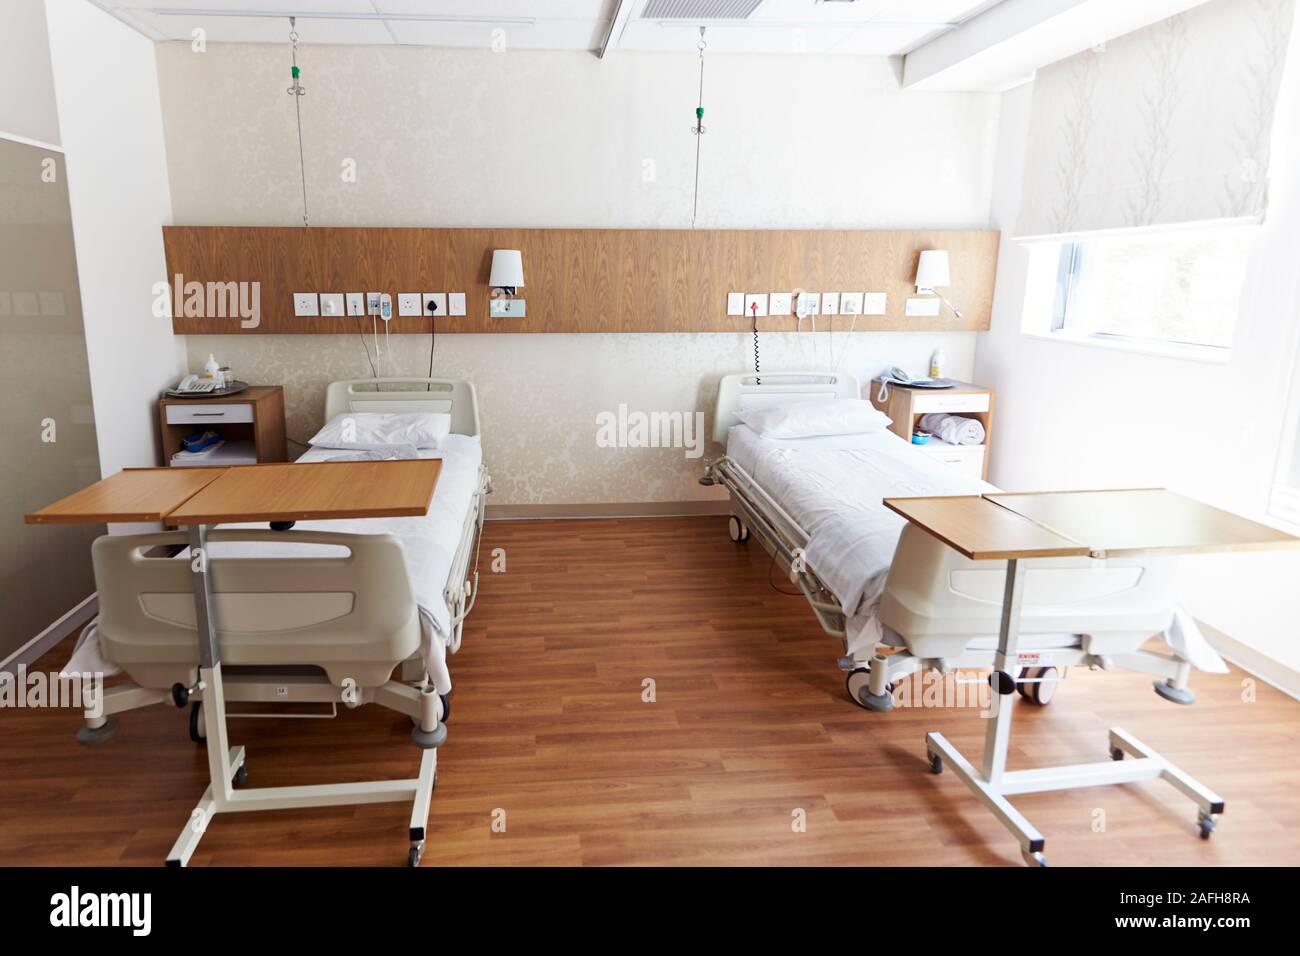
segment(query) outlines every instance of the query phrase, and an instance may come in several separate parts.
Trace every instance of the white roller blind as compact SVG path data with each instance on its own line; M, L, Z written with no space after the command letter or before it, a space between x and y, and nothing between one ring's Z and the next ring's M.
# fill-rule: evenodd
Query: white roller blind
M1040 70L1035 80L1018 237L1025 239L1194 222L1261 219L1266 209L1269 154L1275 106L1295 13L1295 0L1215 0Z

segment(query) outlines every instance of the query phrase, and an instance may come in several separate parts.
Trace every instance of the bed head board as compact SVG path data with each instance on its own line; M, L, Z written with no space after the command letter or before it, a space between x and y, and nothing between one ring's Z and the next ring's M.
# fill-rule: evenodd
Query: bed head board
M861 397L860 383L855 375L837 372L802 372L768 373L728 374L721 379L715 411L713 439L720 443L725 443L729 428L739 423L736 414L739 410L800 402Z
M372 378L334 382L327 386L325 416L327 422L338 415L350 412L444 412L451 414L451 433L473 436L481 435L475 388L472 384L462 379L414 378Z

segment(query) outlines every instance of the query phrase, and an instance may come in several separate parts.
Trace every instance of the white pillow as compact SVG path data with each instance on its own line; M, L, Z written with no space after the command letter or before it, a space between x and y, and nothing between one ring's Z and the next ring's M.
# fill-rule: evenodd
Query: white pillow
M810 401L760 408L742 409L736 413L738 419L765 437L786 439L880 432L891 424L891 420L864 399L833 399L822 401Z
M439 449L450 433L451 416L446 413L390 413L346 412L335 417L310 439L310 444L321 447L343 449L381 450L396 445L404 445L427 449Z

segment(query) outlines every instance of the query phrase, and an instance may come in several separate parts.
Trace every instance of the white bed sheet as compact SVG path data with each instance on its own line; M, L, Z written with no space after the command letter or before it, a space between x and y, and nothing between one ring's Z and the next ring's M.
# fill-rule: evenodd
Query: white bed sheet
M728 430L727 456L754 478L809 535L805 561L835 595L847 617L847 634L850 647L905 642L880 624L877 611L889 569L905 520L882 504L887 497L981 494L998 490L987 482L964 474L918 450L888 430L868 434L798 439L768 439L742 423ZM1162 637L1175 651L1202 670L1225 672L1226 667L1188 617L1171 607L1171 624ZM1074 635L1044 636L1035 636L1035 646L1070 646L1079 640Z
M449 435L441 450L420 449L420 458L442 458L443 464L428 513L419 517L300 521L294 529L338 533L394 535L403 546L415 599L422 613L422 652L426 666L441 694L451 690L446 665L446 647L451 635L451 612L443 596L467 515L472 506L483 454L478 436ZM300 545L253 542L235 544L215 542L210 546L211 557L284 557L301 558L333 556L340 550L328 545ZM100 670L109 675L121 671L101 658L94 632L90 627L65 669L68 673ZM297 462L319 462L350 454L344 450L312 447ZM263 530L268 526L263 522L222 525L223 529L251 528Z

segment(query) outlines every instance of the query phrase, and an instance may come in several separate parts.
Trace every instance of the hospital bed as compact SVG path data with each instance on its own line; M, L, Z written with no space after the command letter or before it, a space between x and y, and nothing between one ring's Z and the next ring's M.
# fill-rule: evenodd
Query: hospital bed
M263 525L228 526L206 535L223 672L221 705L226 717L299 716L303 714L230 712L227 704L326 703L333 717L342 703L347 709L374 702L411 717L415 742L427 750L420 773L431 789L436 778L433 749L445 739L451 684L445 654L458 650L477 589L477 548L490 481L482 462L479 419L474 386L462 380L392 378L336 382L327 388L326 421L346 412L445 412L451 416L451 434L437 452L421 452L419 457L441 457L441 470L428 513L421 517L300 522L292 529L272 530ZM131 681L108 688L88 711L78 739L89 745L106 739L115 730L114 714L165 701L190 708L190 732L195 741L203 738L205 690L197 675L200 662L188 536L182 530L99 538L92 549L101 612L85 633L65 671L125 672ZM410 863L419 863L428 803L416 785ZM312 447L300 462L324 461L348 454L342 450ZM235 784L247 777L241 757L231 762ZM372 799L397 799L407 791L389 788Z
M727 375L720 382L714 421L714 439L726 445L726 456L707 463L703 483L724 485L731 497L730 537L740 543L756 533L808 602L823 630L842 641L849 697L868 710L888 711L902 679L924 669L942 674L993 667L1000 621L1005 561L971 561L882 506L884 497L982 494L996 489L919 452L886 428L870 434L776 440L759 435L736 417L741 410L801 402L861 397L858 379L842 373L803 372ZM1155 691L1172 702L1190 704L1194 698L1187 685L1192 666L1218 671L1227 669L1172 598L1176 559L1164 556L1097 561L1087 558L1027 561L1016 689L1031 702L1046 704L1069 666L1130 669L1155 675ZM1143 647L1158 634L1171 651L1163 654Z

